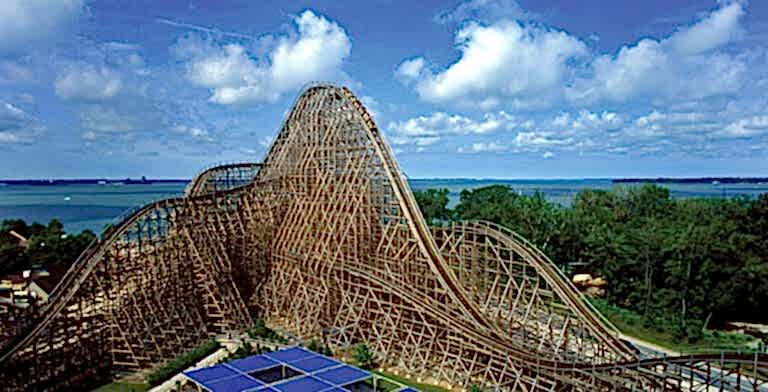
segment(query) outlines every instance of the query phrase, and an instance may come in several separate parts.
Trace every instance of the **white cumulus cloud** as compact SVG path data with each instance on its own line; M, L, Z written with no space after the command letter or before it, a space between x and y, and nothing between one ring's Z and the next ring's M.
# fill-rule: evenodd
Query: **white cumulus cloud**
M481 119L477 120L465 116L454 114L448 114L444 112L437 112L427 116L420 116L401 121L388 123L388 129L393 144L403 144L430 145L440 140L440 138L449 135L468 135L472 134L479 135L488 134L496 131L511 129L518 125L514 116L502 111L495 113L486 113Z
M183 40L177 45L176 52L179 56L187 59L187 77L193 84L210 89L212 102L224 105L242 104L252 102L276 101L284 92L296 90L309 81L343 78L342 63L351 53L351 41L345 31L339 24L308 9L294 19L296 30L294 35L277 37L271 40L274 44L264 56L259 57L249 52L247 48L237 43L232 43L221 46L212 41L189 39Z
M75 20L82 14L84 7L84 0L1 0L0 5L0 53L6 52L24 52L34 45L40 43L53 36Z
M563 131L568 131L577 132L586 130L591 131L599 130L603 131L620 127L623 123L623 117L615 112L605 111L598 113L590 111L582 108L577 114L571 114L566 112L559 115L552 120L553 127Z
M84 100L89 101L107 99L115 96L120 90L122 86L122 80L120 74L104 66L96 66L89 64L72 64L65 69L57 78L54 83L55 91L58 96L64 99L73 100Z
M516 0L462 0L455 7L443 11L437 14L434 19L439 23L443 24L450 23L458 23L469 20L479 20L491 22L504 19L513 20L527 20L538 19L538 16L522 8Z
M745 13L744 6L744 2L737 2L727 4L696 23L692 26L680 29L673 34L668 40L667 44L677 53L684 55L691 55L701 53L718 47L731 41L741 38L744 33L743 29L740 25L740 19Z
M38 119L11 103L0 101L0 145L5 144L30 143L46 132L46 128Z
M208 138L208 132L204 129L194 126L190 126L182 124L176 124L170 129L173 131L180 134L188 135L194 138Z
M97 134L116 133L126 133L140 130L144 128L145 122L140 116L125 112L112 107L107 107L100 105L94 105L86 108L80 112L80 120L82 128L89 132L93 132Z
M768 115L763 115L761 116L754 116L750 118L743 118L730 123L721 131L716 133L716 136L732 138L745 138L760 135L768 135Z
M34 80L33 72L27 67L14 61L0 61L0 84L8 84L28 82Z
M456 152L463 153L471 153L494 152L502 152L507 150L506 146L497 142L476 142L478 143L473 143L468 147L459 147Z
M471 23L460 29L455 35L455 44L461 52L459 60L443 70L435 73L426 66L426 60L419 57L405 61L396 69L395 74L402 81L415 84L419 97L430 102L464 101L471 104L470 98L483 98L479 106L492 107L505 98L528 99L535 95L549 95L562 84L567 64L570 60L588 55L585 43L564 32L516 22L504 21L488 26Z
M720 7L692 25L678 30L664 39L645 38L633 44L622 47L616 55L599 55L593 60L590 69L592 74L575 79L572 87L567 89L567 95L571 101L591 103L602 101L626 102L636 98L663 99L696 99L736 92L743 85L746 74L746 66L744 57L715 51L724 45L737 39L744 33L739 21L744 14L744 4L740 2L731 2Z
M535 150L542 147L561 146L569 144L572 142L571 138L564 139L558 138L556 134L551 132L529 131L531 132L519 132L513 140L514 145L518 148Z
M395 72L395 76L400 79L403 83L407 84L418 79L421 75L425 68L425 59L421 57L416 57L418 58L408 59L402 62L397 68Z
M658 106L676 102L697 100L734 95L741 92L750 76L765 79L766 58L762 47L747 51L734 45L748 34L744 25L747 1L721 1L712 11L705 13L688 25L681 26L666 37L647 37L625 45L614 54L601 53L589 48L582 40L566 32L547 27L540 23L519 21L527 19L517 3L512 2L503 8L511 11L508 15L489 19L479 15L497 9L503 1L489 0L465 0L451 11L441 14L442 21L464 21L456 31L454 46L461 53L455 62L446 66L437 65L418 55L402 61L394 73L395 78L415 91L424 102L474 107L487 111L493 108L539 110L561 103L577 107L592 106L604 103L635 103Z

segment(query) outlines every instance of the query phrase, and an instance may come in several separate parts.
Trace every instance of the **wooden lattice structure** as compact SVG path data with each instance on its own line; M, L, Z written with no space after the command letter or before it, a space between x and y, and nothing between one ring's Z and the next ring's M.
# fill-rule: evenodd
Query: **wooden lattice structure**
M116 371L155 368L214 335L242 331L259 318L303 338L318 337L337 349L366 341L381 363L415 376L428 377L462 388L474 384L497 390L659 390L723 388L754 390L767 387L768 358L761 355L713 355L641 360L627 347L542 253L510 230L478 221L428 228L387 143L366 110L347 88L314 84L300 95L262 164L232 164L207 169L192 181L183 197L156 202L134 211L90 246L67 273L40 314L5 341L0 353L0 380L4 390L62 390L109 379Z

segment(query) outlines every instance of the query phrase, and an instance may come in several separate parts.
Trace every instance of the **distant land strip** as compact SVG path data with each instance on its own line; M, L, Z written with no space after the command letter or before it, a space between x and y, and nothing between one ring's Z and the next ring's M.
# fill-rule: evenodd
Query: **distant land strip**
M703 183L744 184L742 183L759 184L768 183L768 177L711 177L689 178L667 178L661 177L659 178L635 178L613 179L612 183L684 183L688 184Z
M116 185L155 184L169 184L188 183L190 179L148 179L144 178L136 179L129 178L121 179L92 178L88 179L0 179L0 185L28 185L41 186L64 185L88 185L111 184ZM768 177L704 177L682 178L672 178L660 177L658 178L625 178L611 179L611 183L674 183L691 184L704 183L709 184L713 183L732 184L768 184ZM509 180L480 179L466 178L455 178L453 179L438 179L441 180L457 180L482 182L507 181ZM430 179L410 179L415 181L428 180ZM525 181L519 179L514 181Z
M87 185L112 184L119 185L124 184L128 185L143 184L158 184L181 183L188 183L190 179L145 179L147 178L135 179L127 178L125 179L35 179L13 180L4 180L0 179L0 184L11 185L31 185L40 186L63 185Z

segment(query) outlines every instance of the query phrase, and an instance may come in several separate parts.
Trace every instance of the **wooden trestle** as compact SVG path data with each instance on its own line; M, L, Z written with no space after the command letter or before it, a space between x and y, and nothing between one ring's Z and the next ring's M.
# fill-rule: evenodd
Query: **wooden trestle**
M154 368L218 334L243 331L258 317L304 338L320 338L336 349L366 341L381 363L415 376L430 377L462 388L474 384L497 390L705 390L709 388L765 390L768 376L768 359L763 355L721 355L639 360L542 252L511 231L488 223L470 222L435 228L427 227L390 149L367 111L347 88L314 84L300 95L262 164L233 164L207 169L192 181L183 197L154 202L128 215L86 250L56 288L49 303L27 323L1 324L0 372L1 390L63 390L107 380L117 371Z

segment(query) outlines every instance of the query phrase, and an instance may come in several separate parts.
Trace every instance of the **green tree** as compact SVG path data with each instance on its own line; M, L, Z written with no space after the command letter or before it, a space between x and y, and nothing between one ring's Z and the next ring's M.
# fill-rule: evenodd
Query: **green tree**
M449 193L448 189L442 188L444 189L429 189L425 191L414 191L414 196L425 219L429 224L434 224L439 222L448 220L450 217L450 212L447 206L449 199L448 197Z
M520 194L514 191L510 187L502 185L494 185L470 190L465 190L460 193L460 201L456 208L457 218L464 220L484 220L496 223L514 230L546 252L551 242L564 228L563 216L560 211L560 207L546 200L542 192L537 191L529 196Z
M69 267L95 238L95 234L88 230L70 236L63 230L63 226L60 221L54 219L46 227L36 222L28 226L23 220L5 220L0 226L0 274L18 273L26 269L30 269L35 265L48 266L54 264L58 264ZM27 248L22 247L18 239L10 235L11 230L26 237L29 243Z
M508 227L534 243L564 269L572 267L574 272L587 273L605 278L607 301L639 314L645 325L693 342L703 339L704 328L721 327L728 320L768 322L768 313L753 311L765 307L768 302L768 216L768 193L754 199L743 197L729 199L673 199L668 189L657 185L621 186L610 191L585 190L578 193L570 206L565 207L547 201L540 192L525 196L502 184L461 191L459 203L453 212L448 209L447 215L453 219L486 220Z

